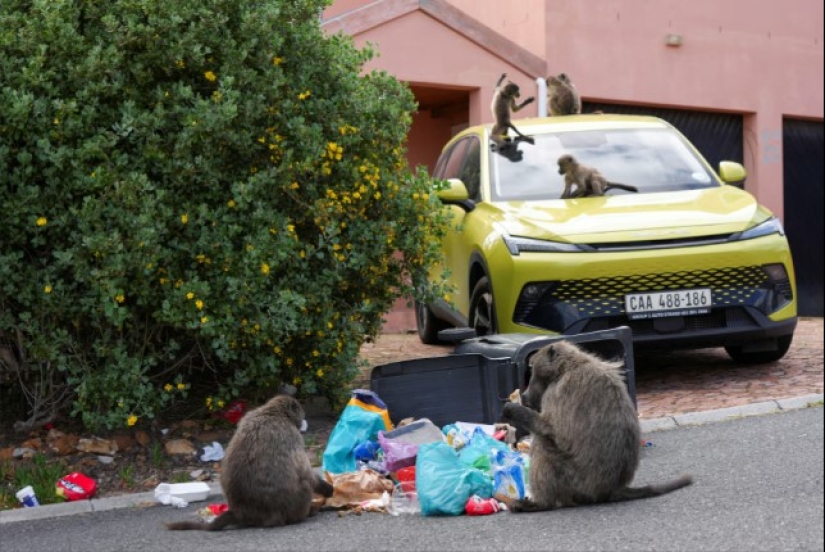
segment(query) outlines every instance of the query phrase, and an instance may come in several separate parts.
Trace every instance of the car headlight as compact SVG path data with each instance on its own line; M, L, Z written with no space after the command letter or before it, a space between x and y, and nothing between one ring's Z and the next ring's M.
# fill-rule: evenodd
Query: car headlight
M769 235L776 233L784 237L784 229L779 219L775 217L772 217L767 220L751 228L739 233L734 234L730 237L730 241L738 241L752 239Z
M588 250L587 247L574 244L570 244L558 242L521 237L504 234L502 237L506 246L512 255L516 256L523 252L583 252Z

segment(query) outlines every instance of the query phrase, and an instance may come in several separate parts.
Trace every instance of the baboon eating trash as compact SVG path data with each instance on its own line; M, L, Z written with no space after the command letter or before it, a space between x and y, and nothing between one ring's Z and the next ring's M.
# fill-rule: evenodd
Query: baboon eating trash
M277 395L260 407L250 411L241 419L229 444L222 462L221 484L229 509L211 522L180 521L166 524L169 530L202 530L217 531L231 525L244 526L273 527L297 523L316 513L312 505L313 492L328 498L333 494L333 487L313 471L300 430L304 417L304 410L296 399L288 395Z
M639 487L629 487L639 465L641 432L636 411L625 384L621 362L604 360L562 339L536 351L530 362L532 372L527 389L521 396L523 406L510 402L504 405L500 420L532 435L529 475L531 496L510 505L513 512L532 512L597 503L622 501L659 496L692 484L692 477L686 474L670 482Z

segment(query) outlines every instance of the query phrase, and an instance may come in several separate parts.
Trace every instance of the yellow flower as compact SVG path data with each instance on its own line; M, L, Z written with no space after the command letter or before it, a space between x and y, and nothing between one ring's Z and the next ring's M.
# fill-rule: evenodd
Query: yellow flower
M177 389L180 390L184 390L186 387L187 386L183 383L181 382L177 384Z
M44 288L44 292L47 294L50 294L52 291L52 286L48 285L47 284Z
M171 392L173 388L174 387L170 384L168 383L164 386L164 390L167 392Z
M122 294L118 294L115 298L116 302L119 303L123 303L125 300L125 296Z
M206 404L207 406L211 406L213 401L212 397L207 397L206 400Z
M279 57L275 56L277 57L273 57L273 64L277 66L283 63L284 62L284 58L283 57Z
M180 219L183 224L187 224L188 222L188 215L186 214L182 214L180 218Z
M319 379L324 377L324 372L322 369L318 369L320 370L317 370L316 374Z
M227 203L228 207L232 208L236 207L236 202L233 200L229 200Z
M134 426L138 420L138 417L134 415L130 415L127 420L127 425L130 426Z
M265 275L268 275L270 272L270 267L268 264L264 263L262 263L260 269L261 273Z
M197 309L202 310L204 306L204 304L202 300L198 299L195 304Z
M222 400L218 400L217 403L217 405L219 408L223 408L225 404L226 403Z
M200 321L201 321L202 324L204 324L208 323L209 319L209 317L207 316L203 316Z
M190 300L194 298L194 293L192 292L188 292L186 296L188 300L189 299Z
M176 66L181 69L185 67L185 63L183 60L179 60L177 61L176 62Z
M292 182L291 187L291 189L296 190L300 187L298 183L296 182Z
M312 93L308 90L304 92L303 92L298 95L298 97L300 100L304 100L310 96L311 94Z
M295 230L295 226L291 224L287 225L287 231L291 233L293 233Z
M211 71L207 71L204 73L204 77L211 82L214 82L217 78L216 74Z
M46 217L40 217L36 220L36 224L38 227L42 227L48 224L48 221Z

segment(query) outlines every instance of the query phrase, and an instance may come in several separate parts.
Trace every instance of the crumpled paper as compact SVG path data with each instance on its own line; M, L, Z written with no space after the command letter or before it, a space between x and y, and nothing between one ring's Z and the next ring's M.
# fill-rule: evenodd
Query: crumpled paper
M371 469L366 469L353 472L348 472L341 474L335 474L325 473L325 479L332 484L334 491L333 496L326 499L325 507L336 508L362 506L366 502L371 506L378 505L372 500L381 501L384 493L391 493L394 487L392 480Z
M221 444L213 441L212 445L206 445L204 448L204 454L200 455L200 460L204 462L215 461L219 461L223 459L225 454L224 450Z

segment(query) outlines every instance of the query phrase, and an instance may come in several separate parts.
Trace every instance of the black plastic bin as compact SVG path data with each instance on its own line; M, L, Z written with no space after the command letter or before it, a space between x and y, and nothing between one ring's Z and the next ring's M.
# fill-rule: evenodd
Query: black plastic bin
M530 378L529 359L531 355L549 343L566 340L606 359L618 359L624 361L626 386L632 399L636 405L636 392L631 329L625 327L567 336L538 336L534 334L500 334L459 341L451 355L397 362L374 367L371 372L370 387L387 405L391 420L396 423L407 417L427 418L440 427L457 421L488 424L497 423L503 405L516 388L525 389Z

